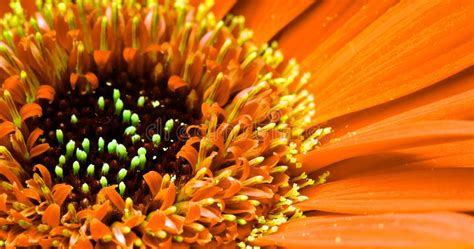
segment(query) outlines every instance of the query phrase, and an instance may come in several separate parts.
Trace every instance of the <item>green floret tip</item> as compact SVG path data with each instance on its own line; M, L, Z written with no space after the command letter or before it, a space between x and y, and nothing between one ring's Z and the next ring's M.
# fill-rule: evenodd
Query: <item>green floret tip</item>
M66 157L63 155L61 155L58 160L59 161L59 165L61 166L65 165L66 161Z
M91 177L95 176L94 175L95 170L95 166L94 164L90 164L87 168L87 175Z
M131 120L131 125L136 127L139 123L140 122L140 118L139 118L138 114L134 113L133 115L132 113Z
M140 165L140 160L139 156L134 156L131 161L130 164L130 170L134 170L136 167Z
M90 189L89 190L89 185L87 183L83 183L81 187L82 192L86 194L89 193Z
M98 142L98 148L99 152L103 152L104 151L105 143L104 139L101 137L99 137Z
M63 144L64 142L64 136L62 130L58 129L56 131L56 137L59 144Z
M72 140L70 140L66 145L66 156L67 158L71 158L73 154L75 147L75 142Z
M120 159L127 159L128 157L128 153L126 147L122 144L118 144L117 147L117 154Z
M140 96L137 101L137 106L141 108L142 107L144 106L145 102L145 98L144 96Z
M101 171L102 175L107 175L109 171L110 167L108 163L103 163L102 169Z
M157 146L160 144L161 140L161 136L158 134L154 134L152 137L152 141L156 147Z
M122 121L127 124L130 123L130 119L132 114L130 110L127 109L123 111L122 116Z
M112 141L108 143L107 147L109 155L110 154L114 154L116 152L117 144L118 144L116 140L114 138Z
M126 185L122 182L120 182L118 188L119 186L119 192L121 196L122 194L122 197L125 193Z
M105 107L105 101L104 97L101 96L101 98L100 96L97 102L97 106L98 104L99 109L103 111Z
M105 176L101 176L100 180L99 180L102 187L106 187L108 184L108 182Z
M132 126L130 126L126 128L124 134L125 132L125 135L129 136L134 135L136 131L136 127Z
M122 112L124 105L123 101L120 99L118 99L115 103L115 115L120 115L121 111Z
M87 158L87 154L84 150L83 152L80 148L77 148L76 151L76 157L79 161L80 162L84 163L85 161L86 163Z
M143 170L147 160L145 154L141 154L140 156L139 154L140 164L140 168Z
M137 151L137 154L140 155L146 155L147 151L144 147L140 147Z
M134 143L138 142L141 138L140 135L136 134L135 134L131 137L132 143L136 144Z
M80 165L78 161L74 161L73 166L73 171L74 175L78 175L80 169Z
M156 100L155 100L151 102L152 106L155 108L156 108L160 105L160 101Z
M120 95L120 90L116 89L114 89L113 92L113 100L115 104L119 98L120 100L121 93Z
M90 140L88 138L84 138L83 143L82 141L82 146L85 152L88 153L90 152Z
M174 125L174 120L172 119L170 119L166 121L164 130L167 132L169 132L173 129Z
M57 165L55 168L55 173L59 178L63 179L63 169L59 166Z
M71 116L71 120L69 121L73 124L75 124L79 121L78 120L75 114L72 114Z
M117 174L117 182L119 182L123 180L127 175L127 170L123 168L122 169L121 168Z

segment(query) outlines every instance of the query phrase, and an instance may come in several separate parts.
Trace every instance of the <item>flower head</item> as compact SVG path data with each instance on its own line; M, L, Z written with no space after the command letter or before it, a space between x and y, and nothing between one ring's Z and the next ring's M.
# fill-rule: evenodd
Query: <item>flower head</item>
M167 246L178 244L198 246L245 246L263 235L276 232L280 224L303 216L295 204L307 198L299 193L302 188L316 183L304 173L294 173L301 166L296 157L311 150L331 129L309 129L314 111L313 96L304 89L310 75L300 74L298 66L294 61L285 62L275 43L259 47L251 42L251 32L243 27L244 19L238 16L229 16L223 20L216 19L208 2L193 6L181 1L158 3L79 1L75 4L67 2L38 4L38 12L29 20L18 2L11 2L15 13L4 18L4 35L0 44L2 55L2 132L2 212L5 244L20 246Z
M0 19L0 226L0 247L63 247L84 248L101 247L172 248L332 247L431 247L472 248L474 197L472 181L472 120L472 103L473 25L468 25L474 4L461 1L402 2L300 1L240 1L128 0L48 0L44 1L10 0L9 12ZM0 13L8 5L0 4Z

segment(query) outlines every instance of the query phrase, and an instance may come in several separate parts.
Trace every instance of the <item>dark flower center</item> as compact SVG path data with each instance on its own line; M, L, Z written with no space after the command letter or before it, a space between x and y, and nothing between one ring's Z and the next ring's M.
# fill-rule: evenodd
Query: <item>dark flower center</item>
M41 102L44 113L42 117L33 121L32 127L39 127L44 130L44 140L52 146L48 151L34 160L33 164L44 164L53 173L55 182L66 182L74 187L71 201L79 203L84 207L93 202L98 191L103 187L117 184L121 194L141 203L146 199L148 189L142 175L152 170L175 177L176 182L185 182L192 175L192 167L183 159L179 159L175 156L187 140L187 125L199 123L197 112L189 111L185 103L185 93L175 93L168 90L166 81L153 82L149 79L133 79L126 73L119 73L115 78L107 80L102 80L99 87L92 92L81 94L76 90L68 89L58 93L53 103Z

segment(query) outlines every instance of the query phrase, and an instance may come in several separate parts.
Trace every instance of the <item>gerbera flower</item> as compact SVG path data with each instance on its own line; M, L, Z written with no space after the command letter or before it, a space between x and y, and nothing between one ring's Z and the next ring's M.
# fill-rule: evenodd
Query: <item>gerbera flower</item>
M66 1L11 2L0 24L0 120L0 245L8 247L206 247L249 247L270 246L293 247L473 247L474 221L469 212L474 211L473 154L472 98L473 30L469 14L474 10L471 2L376 2L360 3L298 1L221 1L214 4L210 1Z

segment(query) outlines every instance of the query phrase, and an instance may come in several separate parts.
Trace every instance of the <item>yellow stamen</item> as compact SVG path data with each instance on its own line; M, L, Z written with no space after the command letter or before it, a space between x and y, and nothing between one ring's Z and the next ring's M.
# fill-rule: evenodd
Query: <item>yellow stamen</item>
M3 95L3 100L6 102L8 109L9 112L12 117L13 123L14 123L16 127L21 128L22 124L22 119L20 113L19 113L15 103L9 91L8 90L4 90Z
M188 21L185 25L183 36L180 42L179 47L179 51L181 55L183 55L185 50L186 49L189 36L190 33L192 28L193 28L193 24L189 22Z
M101 21L101 25L100 42L100 50L104 51L107 50L108 50L108 44L107 40L108 40L107 32L108 24L108 20L106 16L103 16Z
M132 20L132 48L138 49L139 47L139 45L138 28L140 20L138 16L134 16Z

